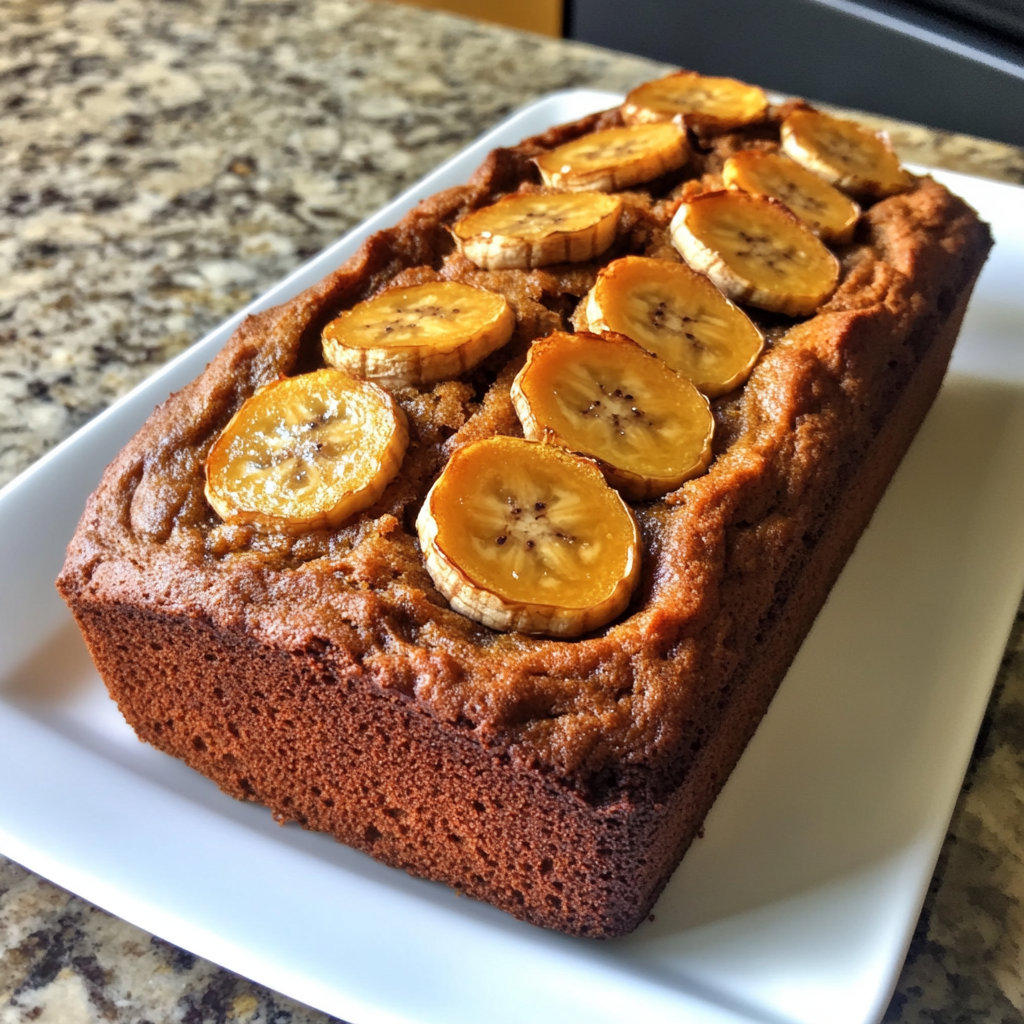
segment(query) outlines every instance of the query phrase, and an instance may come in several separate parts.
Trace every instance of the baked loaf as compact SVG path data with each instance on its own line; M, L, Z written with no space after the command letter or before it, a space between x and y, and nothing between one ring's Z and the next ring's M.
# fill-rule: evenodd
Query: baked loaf
M544 192L534 159L588 133L623 125L617 108L492 152L468 184L428 198L394 228L375 234L347 264L285 305L248 318L200 378L165 402L111 464L86 508L57 581L112 695L140 738L181 759L237 798L261 802L281 821L294 820L413 874L443 882L529 922L580 936L607 937L628 933L649 913L754 730L939 388L971 290L991 240L970 208L930 178L907 178L896 195L867 201L851 241L833 248L842 270L835 293L808 316L750 311L768 342L747 382L711 402L717 425L711 467L663 497L632 504L645 544L640 580L627 609L609 624L571 641L495 631L452 610L426 571L414 524L425 495L453 452L475 439L522 433L509 391L532 340L566 330L601 267L626 254L680 261L669 228L682 199L721 188L724 161L739 150L777 151L787 109L768 106L743 125L692 123L687 163L625 190L617 239L596 258L533 269L480 269L454 246L450 226L511 192ZM321 367L321 331L335 316L387 286L413 285L441 278L503 293L516 313L513 340L460 378L393 389L408 421L409 445L401 470L374 505L336 526L295 532L222 521L204 498L204 465L213 444L242 403L264 384Z

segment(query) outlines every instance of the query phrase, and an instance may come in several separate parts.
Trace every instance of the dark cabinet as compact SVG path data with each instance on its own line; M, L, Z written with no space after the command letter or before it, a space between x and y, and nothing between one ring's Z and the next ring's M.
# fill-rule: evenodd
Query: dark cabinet
M922 0L916 5L846 0L628 0L567 0L566 27L569 37L630 52L708 73L733 75L780 91L1024 146L1024 0Z

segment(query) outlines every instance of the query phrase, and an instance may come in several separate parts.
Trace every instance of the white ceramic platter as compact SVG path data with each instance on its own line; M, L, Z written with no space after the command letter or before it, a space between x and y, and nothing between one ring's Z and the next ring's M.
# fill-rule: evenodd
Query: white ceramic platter
M159 400L197 375L231 332L236 316L0 491L0 851L56 882L174 943L355 1024L428 1024L731 1021L857 1024L878 1019L888 1000L940 848L1024 581L1024 242L1024 189L942 173L994 226L998 244L980 280L946 385L762 725L656 909L656 919L625 939L601 943L546 933L432 883L414 880L319 835L277 826L263 808L235 802L182 764L138 743L109 699L52 584L84 501L107 463ZM257 301L252 309L283 301L345 260L369 232L392 223L419 198L464 180L489 149L619 101L611 94L575 90L547 98L518 113Z

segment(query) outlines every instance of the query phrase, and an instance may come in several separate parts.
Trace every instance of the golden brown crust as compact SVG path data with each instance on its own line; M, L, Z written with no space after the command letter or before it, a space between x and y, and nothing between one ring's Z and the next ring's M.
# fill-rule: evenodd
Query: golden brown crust
M161 406L108 469L83 516L57 584L81 623L98 663L125 674L114 633L131 634L125 622L178 624L183 636L220 637L224 649L255 646L272 658L314 659L334 677L350 680L366 701L393 701L415 735L471 745L473 758L498 759L512 778L544 779L594 814L604 807L687 803L676 819L630 833L669 851L634 907L651 902L724 777L718 760L695 785L710 798L680 797L677 786L713 749L734 750L716 731L740 699L745 671L773 676L762 688L770 696L832 581L797 619L769 670L750 662L790 603L822 588L806 582L842 504L939 337L948 334L990 244L987 231L967 206L929 178L868 210L853 244L839 252L844 272L837 292L816 316L801 322L765 317L770 344L744 388L715 402L720 433L711 470L658 501L636 507L647 546L641 585L624 617L591 635L571 642L495 633L453 612L430 584L412 526L423 496L450 454L463 443L494 433L521 433L507 392L529 340L564 327L601 266L626 253L675 257L666 227L682 193L711 187L726 155L745 144L772 147L776 121L707 141L679 176L628 192L620 239L597 261L536 271L480 271L452 250L446 224L516 188L538 188L530 158L568 138L622 121L614 110L493 153L468 183L425 201L395 228L374 236L348 264L287 304L248 319L201 377ZM491 357L470 379L396 392L409 420L411 443L402 472L374 507L347 524L296 538L221 524L204 501L201 466L214 439L243 400L262 382L315 366L318 331L336 313L389 284L411 284L436 276L501 291L517 311L517 334L510 348ZM623 931L622 907L601 923L589 910L584 930L564 906L546 913L478 885L472 891L534 921L591 935ZM292 811L268 782L253 790L282 817L296 816L369 850L352 824ZM110 685L142 735L184 757L188 748L156 734L123 678ZM378 847L373 855L458 885L461 867L439 869ZM230 770L190 753L189 759L230 791L245 795ZM846 557L875 500L856 524L829 543ZM897 459L910 437L901 435L872 459ZM764 706L746 716L727 736L750 734ZM183 678L205 679L195 663L182 662Z

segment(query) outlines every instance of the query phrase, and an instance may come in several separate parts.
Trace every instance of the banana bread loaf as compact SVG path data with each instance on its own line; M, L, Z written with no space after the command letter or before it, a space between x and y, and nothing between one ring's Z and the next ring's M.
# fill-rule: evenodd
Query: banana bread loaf
M714 456L708 469L660 497L631 503L644 546L638 581L627 608L611 622L571 640L497 631L452 609L426 569L414 523L429 489L456 450L485 437L523 434L509 392L532 340L580 326L580 308L602 268L627 255L681 262L673 238L682 205L706 193L721 193L727 158L748 150L777 154L781 126L794 109L755 105L739 119L677 118L688 139L684 162L640 183L605 187L623 200L614 242L589 258L518 269L481 269L453 241L453 224L509 194L548 194L536 161L566 143L625 124L619 107L492 153L468 184L427 199L395 227L372 236L349 262L294 300L247 319L202 376L162 405L110 466L85 510L57 584L115 701L140 738L188 763L237 798L262 802L281 820L295 820L416 875L441 881L533 923L581 936L606 937L628 933L648 914L748 741L939 388L972 287L990 244L988 231L965 204L931 179L905 176L885 199L851 188L865 207L852 232L831 247L840 267L837 287L809 313L748 309L766 342L746 383L713 398ZM299 531L221 520L204 495L204 463L225 426L260 386L322 367L321 333L338 314L382 289L453 280L505 295L516 317L511 341L456 378L391 389L407 420L409 440L401 470L371 506L337 524ZM649 107L632 102L626 120L661 123Z

